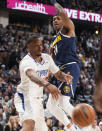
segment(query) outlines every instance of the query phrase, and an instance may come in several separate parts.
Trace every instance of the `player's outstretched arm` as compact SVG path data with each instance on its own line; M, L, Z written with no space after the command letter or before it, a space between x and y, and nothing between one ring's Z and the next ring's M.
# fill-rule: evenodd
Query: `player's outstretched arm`
M75 36L75 27L71 19L69 18L68 17L63 8L60 4L55 1L57 0L53 0L53 3L56 9L61 17L63 21L63 27L68 30L69 33L68 34L72 35L70 36ZM62 31L62 33L63 33L63 32Z
M51 93L54 99L55 98L57 100L59 95L61 95L60 91L57 89L57 87L44 80L40 77L38 76L36 72L32 69L28 69L26 72L26 74L30 79L33 83L34 82L40 86L42 86L48 89L49 93Z
M59 71L55 74L53 75L59 80L63 82L68 82L66 83L72 84L72 79L74 78L70 75L69 71L66 75L64 72L60 71Z

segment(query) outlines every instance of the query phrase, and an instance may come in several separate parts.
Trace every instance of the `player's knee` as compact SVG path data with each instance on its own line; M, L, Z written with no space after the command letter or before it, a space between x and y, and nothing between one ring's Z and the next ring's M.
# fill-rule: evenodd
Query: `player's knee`
M26 129L23 131L33 131L34 130L35 122L32 120L25 120L23 123L23 129Z

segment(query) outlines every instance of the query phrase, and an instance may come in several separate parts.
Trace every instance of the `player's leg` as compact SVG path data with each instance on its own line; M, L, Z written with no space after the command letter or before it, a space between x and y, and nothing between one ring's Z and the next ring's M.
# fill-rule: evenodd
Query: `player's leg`
M71 118L72 114L74 108L72 104L70 102L70 97L68 96L62 96L62 97L59 101L59 103L61 107L66 113L68 115L69 115Z
M28 119L30 120L26 120L23 122L21 131L34 131L34 127L35 123L34 120Z
M42 110L39 111L41 112L38 117L36 117L35 130L36 131L48 131L48 128L45 122L44 113L44 109L42 112ZM43 115L42 113L43 112Z
M67 85L69 84L65 83L61 86L61 92L63 95L61 100L60 98L60 105L66 113L70 116L72 116L72 112L74 108L72 104L70 102L70 97L74 97L75 92L77 87L77 83L79 79L80 74L80 70L78 64L76 63L77 64L68 65L65 69L64 71L65 73L70 72L70 74L71 74L73 78L72 85Z
M44 111L42 101L44 100L42 98L38 98L37 100L37 98L33 98L33 99L32 101L32 97L30 103L31 101L31 105L32 107L35 120L35 131L48 131L48 130L47 126L45 122Z
M66 104L62 105L64 106L60 105L59 101L55 101L51 96L50 94L50 96L47 103L47 107L50 112L60 121L66 126L67 126L67 129L68 127L70 131L72 130L72 131L76 130L72 125L71 127L70 121L68 119L66 114L65 113L66 110L67 114L71 115L73 110L73 107L70 103L68 97L65 97L64 99L66 100L67 98L67 102L64 103ZM72 73L72 70L74 75L75 73L74 69L75 71L77 67L78 68L78 72L76 72L77 79L74 79L74 80L77 84L78 78L79 80L78 76L80 75L80 71L78 65L74 64L76 65L74 66L69 65L67 69L66 67L64 71L66 72L64 73L66 73L71 70ZM66 93L62 92L66 90L67 91L69 90L66 89L62 90L61 88L61 93L65 93L63 94L67 93L65 92ZM62 100L63 98L60 98L63 96L59 96L61 97L58 99ZM71 94L71 90L70 88L70 92L67 92ZM57 84L59 85L58 82ZM71 108L71 112L70 110Z
M25 98L23 93L16 93L15 95L14 102L16 109L19 114L20 122L22 126L22 130L20 131L34 131L35 120L33 118L34 114L33 116L32 108L31 108L29 99L28 99L27 94Z
M72 125L72 124L63 110L63 108L62 110L59 104L59 100L57 101L53 99L51 95L49 95L49 98L47 104L47 108L55 117L67 127L68 131L76 131L75 127ZM63 96L59 96L61 97ZM60 99L61 99L62 98L60 98Z
M73 113L74 107L72 105L71 103L70 105L70 97L66 96L62 96L62 99L60 99L60 105L65 112L69 115L72 116L72 111ZM85 128L80 129L83 131L89 131L89 127L85 127Z
M73 96L74 98L74 93L75 93L78 80L80 75L80 71L78 66L77 65L73 65L71 69L70 67L70 72L73 77L73 82L72 86L71 86L66 83L64 84L62 89L61 90L61 91L63 95L61 99L59 101L60 106L66 113L68 115L71 117L72 117L72 113L74 109L73 105L70 103L70 97ZM78 69L75 73L75 71L78 67Z
M33 131L48 131L48 128L45 122L45 118L44 120L40 119L39 121L36 121L35 126L35 130Z

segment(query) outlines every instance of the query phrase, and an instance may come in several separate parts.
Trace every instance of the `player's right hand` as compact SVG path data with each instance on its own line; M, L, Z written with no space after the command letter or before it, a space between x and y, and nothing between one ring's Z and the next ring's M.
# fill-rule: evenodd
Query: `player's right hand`
M51 84L48 86L47 87L47 88L49 92L50 94L51 92L52 97L57 100L58 100L59 96L60 94L61 96L61 93L59 89L55 86Z
M69 71L66 75L66 82L71 85L72 85L72 82L73 78L70 74L70 73Z

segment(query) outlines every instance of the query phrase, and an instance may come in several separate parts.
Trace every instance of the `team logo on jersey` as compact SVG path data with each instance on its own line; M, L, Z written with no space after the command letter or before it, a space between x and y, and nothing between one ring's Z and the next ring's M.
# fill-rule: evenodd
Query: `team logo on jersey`
M46 76L48 73L48 69L44 70L39 70L35 72L41 77Z
M64 92L65 93L69 93L70 91L70 87L68 86L64 86L63 90Z
M51 46L51 48L53 48L57 42L61 41L61 35L58 35L56 39L54 41Z

